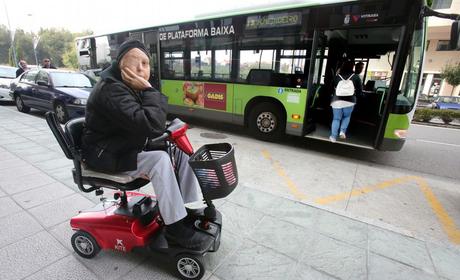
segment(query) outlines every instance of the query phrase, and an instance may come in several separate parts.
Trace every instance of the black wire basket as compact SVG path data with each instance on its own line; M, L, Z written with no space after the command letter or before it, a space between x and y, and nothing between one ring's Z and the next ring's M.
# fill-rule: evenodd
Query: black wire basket
M204 199L211 200L225 197L232 192L238 183L238 177L237 168L234 155L234 150L232 145L228 143L218 143L205 145L198 149L189 159L189 163L197 178L201 187Z

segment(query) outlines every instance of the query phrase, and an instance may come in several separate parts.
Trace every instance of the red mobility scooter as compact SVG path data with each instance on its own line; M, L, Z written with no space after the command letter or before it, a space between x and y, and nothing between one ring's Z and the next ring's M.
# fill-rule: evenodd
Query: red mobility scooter
M141 178L133 178L126 175L101 173L86 168L81 158L80 141L84 123L84 118L73 119L66 123L63 130L59 124L54 113L49 111L46 115L46 120L64 153L74 163L73 174L74 181L82 192L90 192L95 191L97 195L103 195L103 188L115 190L113 199L109 200L102 198L99 204L90 209L84 210L70 220L70 225L75 232L71 239L72 246L77 254L85 258L93 258L102 249L110 249L125 252L129 252L137 249L154 253L164 254L175 260L175 267L181 279L201 279L205 271L202 258L206 253L217 251L220 245L222 218L220 212L215 209L212 200L225 197L233 191L238 182L237 170L232 145L225 143L205 145L194 153L191 145L186 135L187 125L178 119L173 120L160 137L148 141L153 142L167 140L169 148L178 148L190 156L189 162L199 181L203 196L207 207L203 209L187 209L188 213L187 220L190 226L206 235L207 239L200 248L189 249L168 243L165 237L165 228L154 196L133 192L150 182Z

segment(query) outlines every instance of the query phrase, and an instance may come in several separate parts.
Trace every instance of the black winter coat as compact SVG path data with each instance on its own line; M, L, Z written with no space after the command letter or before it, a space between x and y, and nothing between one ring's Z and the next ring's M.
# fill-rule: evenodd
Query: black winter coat
M85 125L82 138L82 147L83 161L89 168L97 171L113 173L133 170L137 169L137 154L141 152L148 138L157 137L164 132L166 120L167 97L152 88L139 92L134 91L121 81L119 71L115 65L104 71L100 80L89 97L86 108Z

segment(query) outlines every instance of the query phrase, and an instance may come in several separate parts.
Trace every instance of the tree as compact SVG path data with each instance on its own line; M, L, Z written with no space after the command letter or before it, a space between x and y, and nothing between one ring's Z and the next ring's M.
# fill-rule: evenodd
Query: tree
M449 84L453 86L452 92L451 93L451 97L453 94L455 89L459 84L460 86L460 62L458 62L454 64L448 64L442 69L441 74L441 78L446 79L446 80Z
M18 60L23 59L25 59L30 65L35 64L35 59L33 47L33 33L27 33L23 30L21 29L17 29L15 33L14 40L14 46L16 51L17 57ZM16 64L18 62L15 62L15 66Z
M39 64L44 58L50 58L54 66L60 67L64 66L68 68L78 69L78 63L76 53L75 38L81 36L92 34L92 31L87 30L80 33L72 33L68 30L51 28L52 29L40 29L38 36L40 39L36 48L37 56ZM37 35L31 32L25 32L24 30L18 29L15 33L13 46L17 54L17 59L25 59L30 65L35 64L34 44L33 43L34 39ZM18 63L13 60L11 42L11 37L9 31L4 25L0 25L0 64L6 64L15 65Z
M8 64L9 62L9 55L11 44L11 36L9 31L6 26L2 25L0 25L0 64Z
M62 29L50 28L52 29L40 29L39 34L40 40L37 46L37 55L40 62L44 58L50 58L54 66L60 67L64 65L63 60L63 54L67 51L69 42L73 44L74 37L70 31Z
M66 51L63 55L62 60L63 58L63 63L66 68L78 69L78 61L77 57L76 48L75 44L72 42L73 43L69 43Z

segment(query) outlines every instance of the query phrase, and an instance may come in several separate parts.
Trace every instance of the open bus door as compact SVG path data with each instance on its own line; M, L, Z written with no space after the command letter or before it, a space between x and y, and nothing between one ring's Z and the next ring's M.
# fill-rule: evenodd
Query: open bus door
M391 77L393 58L398 47L401 27L380 27L368 28L357 28L321 30L315 30L309 74L308 87L308 100L304 127L306 137L325 140L329 138L332 119L331 99L334 93L334 80L342 64L348 60L354 63L363 62L366 68L365 75L361 75L363 91L356 97L357 101L354 107L347 133L347 139L339 141L344 144L373 149L376 148L376 142L379 126L384 120L384 110L388 104L386 100L388 92L388 83Z

